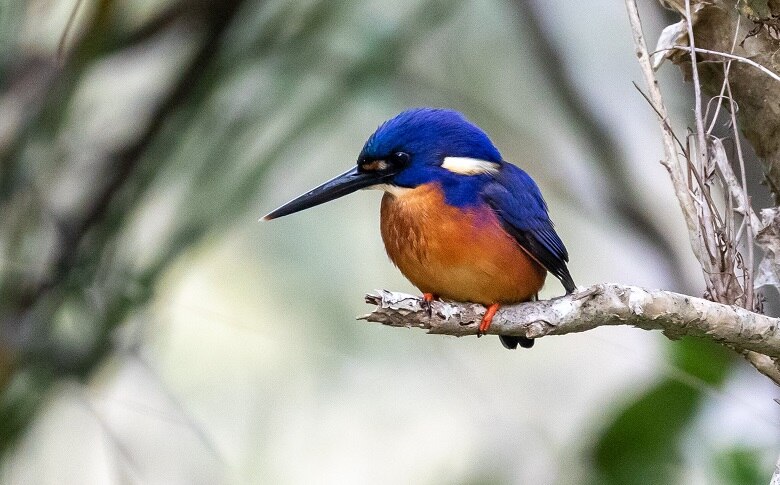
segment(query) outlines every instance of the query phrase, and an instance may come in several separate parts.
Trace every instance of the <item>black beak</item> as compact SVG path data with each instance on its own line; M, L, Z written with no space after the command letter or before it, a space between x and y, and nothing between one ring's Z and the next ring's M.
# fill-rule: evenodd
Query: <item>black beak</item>
M263 220L270 220L304 210L349 194L363 188L378 184L388 177L389 173L370 172L360 173L357 166L285 204L265 216Z

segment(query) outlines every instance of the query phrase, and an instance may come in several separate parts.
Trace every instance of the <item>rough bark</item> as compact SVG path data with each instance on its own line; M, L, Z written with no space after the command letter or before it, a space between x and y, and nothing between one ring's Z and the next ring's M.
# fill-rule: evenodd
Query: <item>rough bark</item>
M691 0L694 40L696 48L731 53L735 37L737 42L732 53L749 59L780 75L780 0L706 0ZM729 76L733 98L738 106L737 116L740 127L764 165L767 183L774 196L776 203L780 203L780 83L754 67L744 63L732 63ZM709 96L719 96L724 79L723 57L699 52L697 64L702 91ZM688 79L691 74L691 62L687 52L679 51L670 57L680 67ZM665 0L665 5L685 15L685 0Z
M775 366L780 355L780 319L766 316L737 307L672 292L615 284L599 284L576 291L572 294L548 300L504 306L496 314L488 333L521 336L532 338L582 332L606 325L628 325L647 330L661 330L669 338L675 339L685 336L702 337L726 344L740 350L757 352L772 358ZM421 297L383 290L366 296L366 302L378 305L375 310L359 319L396 327L414 327L426 329L431 333L459 336L476 335L485 308L477 304L435 301L430 304L430 315L423 305Z

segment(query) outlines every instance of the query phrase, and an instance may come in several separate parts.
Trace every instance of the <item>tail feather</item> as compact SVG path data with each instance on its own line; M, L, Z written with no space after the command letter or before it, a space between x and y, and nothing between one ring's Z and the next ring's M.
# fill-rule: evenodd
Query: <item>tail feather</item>
M565 289L566 294L570 294L576 290L576 285L574 282L572 277L567 268L564 268L564 271L560 272L560 274L555 274L560 280Z

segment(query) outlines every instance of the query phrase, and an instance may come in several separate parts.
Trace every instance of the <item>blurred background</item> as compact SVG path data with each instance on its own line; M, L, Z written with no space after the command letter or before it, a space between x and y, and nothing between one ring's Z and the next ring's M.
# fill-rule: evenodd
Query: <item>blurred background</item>
M614 327L539 341L531 351L506 351L495 338L449 338L354 321L368 310L362 295L376 287L417 293L386 258L378 230L379 193L368 191L278 221L257 222L269 210L353 165L364 141L382 121L411 106L427 105L457 108L489 133L505 158L527 170L540 185L570 256L576 283L616 282L701 294L704 287L667 176L660 164L662 149L654 114L632 84L641 79L622 2L546 0L503 2L478 1L82 0L0 0L0 482L12 484L113 483L521 483L538 484L631 483L740 484L767 483L780 449L780 408L775 385L726 350L697 340L667 341L661 334ZM668 102L682 129L691 121L691 88L672 64L659 72ZM674 18L651 0L640 5L650 45ZM756 208L770 205L766 190L756 183L752 193ZM562 287L551 277L542 297L561 295Z

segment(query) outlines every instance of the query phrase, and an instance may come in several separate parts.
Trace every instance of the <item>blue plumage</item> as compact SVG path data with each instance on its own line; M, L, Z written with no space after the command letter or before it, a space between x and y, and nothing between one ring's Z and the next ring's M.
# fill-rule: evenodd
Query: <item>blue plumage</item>
M537 185L527 173L514 165L503 160L498 150L484 132L456 111L430 108L414 108L406 111L382 124L367 141L360 155L360 160L384 159L393 153L401 151L411 156L408 165L388 179L388 183L402 187L413 188L430 182L441 185L447 203L457 207L468 208L487 204L500 218L505 228L518 242L527 251L562 282L567 292L573 291L575 286L566 266L568 254L549 217L546 204ZM494 171L467 175L453 172L441 166L446 157L462 157L494 163L498 168Z
M498 176L492 181L486 184L481 193L485 201L501 219L505 228L518 242L526 250L549 271L560 280L568 293L575 289L575 285L566 266L569 259L567 250L556 232L547 212L547 206L535 182L523 171L510 163L504 162Z
M466 177L453 173L441 167L444 157L466 157L498 163L502 163L500 153L483 130L469 122L459 113L452 110L429 108L410 109L383 123L367 141L358 160L386 158L391 153L402 151L410 155L411 163L392 178L393 184L403 187L414 187L424 184L434 182L441 184L448 204L461 207L470 206L479 203L479 187L490 180L489 176L481 175Z
M361 157L383 157L396 151L403 150L417 158L414 163L437 166L445 156L469 157L496 162L501 161L501 155L484 131L469 122L459 112L451 110L423 107L410 109L383 123L366 142L361 153Z

